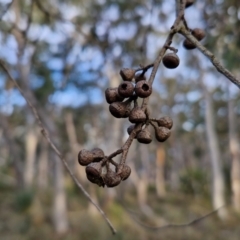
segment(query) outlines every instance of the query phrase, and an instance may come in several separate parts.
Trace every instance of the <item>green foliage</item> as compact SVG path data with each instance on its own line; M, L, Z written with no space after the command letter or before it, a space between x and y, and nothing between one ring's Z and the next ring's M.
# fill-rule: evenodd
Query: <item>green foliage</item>
M205 172L200 169L186 169L188 170L184 170L180 176L180 187L181 189L184 193L196 196L206 196L209 194L208 185L208 180L206 172Z
M22 212L26 211L31 206L34 196L34 192L30 190L23 190L19 192L18 192L15 197L15 206L17 211Z

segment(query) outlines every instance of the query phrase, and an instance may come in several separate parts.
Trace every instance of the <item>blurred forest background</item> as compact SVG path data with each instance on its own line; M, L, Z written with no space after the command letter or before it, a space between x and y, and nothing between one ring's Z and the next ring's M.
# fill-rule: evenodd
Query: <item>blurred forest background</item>
M137 67L141 64L148 64L153 62L164 42L168 32L175 19L175 0L117 1L107 0L0 0L0 59L6 63L10 71L32 103L36 106L44 123L55 143L61 150L76 175L95 201L102 207L119 232L114 237L99 213L76 186L42 135L31 112L24 99L2 70L0 76L0 240L53 239L142 239L212 239L240 239L240 153L239 142L240 98L239 89L217 71L198 50L187 51L182 47L183 37L177 34L172 45L179 49L180 66L172 71L161 66L154 84L154 92L150 99L150 109L152 117L169 116L173 119L174 125L171 136L166 143L139 144L135 140L126 159L133 170L129 179L113 189L101 188L86 181L84 168L77 164L77 154L82 148L91 149L95 147L101 147L106 154L110 154L121 146L127 138L126 128L130 125L126 119L114 119L109 112L104 97L104 92L107 87L117 87L120 82L119 70L123 67ZM206 30L207 36L202 43L213 52L226 67L239 77L240 35L240 2L236 0L208 0L198 1L186 11L186 18L190 28L200 27ZM225 205L217 213L191 226L179 228L168 228L155 231L143 227L139 222L152 226L163 226L170 223L178 224L187 223Z

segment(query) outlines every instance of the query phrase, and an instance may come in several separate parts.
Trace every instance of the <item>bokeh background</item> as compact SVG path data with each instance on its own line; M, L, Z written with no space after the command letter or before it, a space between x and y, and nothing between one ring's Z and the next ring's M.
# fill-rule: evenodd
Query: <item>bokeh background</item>
M84 168L77 164L77 154L82 148L91 149L95 147L101 147L107 155L120 148L127 138L126 128L131 124L125 119L114 119L108 111L108 105L105 101L104 92L107 87L117 87L121 81L119 72L122 67L135 67L152 63L158 54L175 19L175 0L118 1L104 0L0 0L0 59L6 63L11 74L37 109L54 142L59 148L81 182L93 198L102 208L118 231L117 235L113 236L105 222L92 204L90 204L65 171L61 162L42 136L30 109L21 95L1 69L0 76L0 240L57 239L73 240L78 239L139 239L144 240L149 239L210 239L225 239L238 240L240 235L240 161L239 140L240 100L239 89L216 71L208 59L197 50L187 51L182 47L183 37L179 35L175 36L172 46L178 49L181 65L176 69L170 70L161 65L154 83L154 91L150 99L150 111L152 117L170 116L174 122L172 134L168 141L161 144L155 141L149 145L140 144L136 141L132 144L127 160L132 169L132 173L129 179L113 189L101 188L86 181ZM204 28L207 34L202 43L219 58L222 64L239 77L240 40L240 4L238 0L212 0L198 1L185 11L185 16L190 28ZM146 227L164 226L170 224L186 224L224 205L218 212L190 226L165 228L155 231Z

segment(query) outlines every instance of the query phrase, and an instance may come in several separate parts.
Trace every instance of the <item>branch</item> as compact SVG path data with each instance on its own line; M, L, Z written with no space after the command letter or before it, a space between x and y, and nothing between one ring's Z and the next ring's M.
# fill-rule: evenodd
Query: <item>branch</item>
M231 72L221 65L220 61L216 58L212 52L211 52L200 43L184 26L179 30L179 33L186 37L188 40L195 44L198 49L210 60L217 70L219 72L229 79L229 80L239 88L240 88L240 79L237 79Z
M15 0L13 0L9 3L8 3L6 7L3 11L0 16L0 20L2 20L3 17L8 11L11 7L14 1Z
M169 228L182 228L191 226L199 222L216 213L222 208L226 206L224 205L212 211L207 214L202 216L187 223L179 224L168 224L161 226L155 226L157 227L147 225L141 222L135 217L134 218L132 214L130 214L130 211L126 209L131 217L132 217L134 221L135 221L141 226L147 229L156 231Z
M40 118L38 111L28 99L23 91L16 81L14 80L9 71L2 60L0 60L0 65L9 78L14 84L25 99L27 103L32 111L37 123L41 129L41 132L46 139L53 150L57 155L63 163L68 172L78 187L89 201L95 206L107 223L111 230L113 234L116 234L116 231L112 224L103 211L93 200L89 194L84 188L75 176L62 154L52 141Z

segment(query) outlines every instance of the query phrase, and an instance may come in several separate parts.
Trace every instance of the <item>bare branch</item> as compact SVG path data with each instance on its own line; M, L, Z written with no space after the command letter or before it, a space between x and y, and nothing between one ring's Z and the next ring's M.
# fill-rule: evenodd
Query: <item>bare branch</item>
M50 137L41 120L37 110L25 95L23 91L17 82L14 80L9 71L2 60L0 60L0 65L9 78L14 84L18 89L26 101L33 113L35 118L36 119L38 124L41 129L41 132L46 139L53 150L58 156L63 163L68 172L78 187L89 201L95 206L107 223L111 230L113 234L116 234L116 231L112 224L103 211L93 200L89 194L84 188L75 176L62 154L52 141Z
M0 15L0 21L3 17L8 11L11 7L14 1L15 0L13 0L9 3L8 3L6 7Z
M141 226L147 229L156 231L169 228L182 228L191 226L198 223L199 222L216 213L225 206L226 205L224 205L212 211L207 214L202 216L202 217L197 218L189 222L181 224L168 224L161 226L150 226L145 224L141 222L135 217L131 213L131 211L126 209L131 217L132 217L134 221L135 221Z
M212 52L211 52L200 43L184 26L180 29L179 33L180 33L184 36L190 41L195 44L198 49L210 60L217 70L218 71L226 77L234 84L239 88L240 88L240 79L237 79L231 72L221 65L220 61L216 58Z

